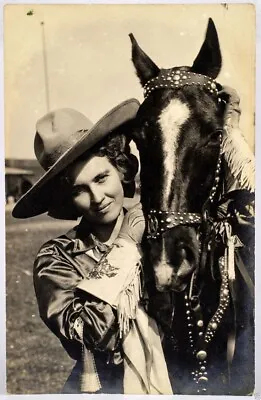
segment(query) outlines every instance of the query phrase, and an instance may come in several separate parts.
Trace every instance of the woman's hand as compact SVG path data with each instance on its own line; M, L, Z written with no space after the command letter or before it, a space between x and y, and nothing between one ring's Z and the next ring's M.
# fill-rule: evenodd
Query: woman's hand
M223 100L226 104L225 113L225 118L224 122L225 126L229 126L238 127L240 118L241 110L239 106L240 100L239 96L235 89L232 88L227 86L223 86L221 91L218 93L218 97Z

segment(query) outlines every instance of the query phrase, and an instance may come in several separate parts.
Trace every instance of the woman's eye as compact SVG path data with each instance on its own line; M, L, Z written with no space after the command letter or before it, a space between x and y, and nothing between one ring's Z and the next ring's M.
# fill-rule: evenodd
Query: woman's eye
M98 177L97 177L96 181L97 183L101 183L101 184L105 182L107 179L108 175L106 174L107 175L102 175Z
M74 187L72 190L72 195L75 196L80 195L84 190L84 188L79 186L80 187L76 186L78 187Z

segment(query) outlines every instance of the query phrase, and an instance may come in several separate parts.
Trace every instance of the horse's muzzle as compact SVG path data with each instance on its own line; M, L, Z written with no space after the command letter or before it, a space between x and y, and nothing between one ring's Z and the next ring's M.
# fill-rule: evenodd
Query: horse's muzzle
M165 234L161 246L153 250L158 253L155 257L152 263L153 265L155 280L157 290L161 292L170 290L178 292L184 291L190 281L192 275L198 265L199 259L199 244L197 239L195 230L193 228L177 227Z
M195 265L189 263L187 259L184 259L176 272L172 265L164 263L158 265L154 268L155 276L156 289L161 292L172 290L172 291L181 292L185 290L196 267Z

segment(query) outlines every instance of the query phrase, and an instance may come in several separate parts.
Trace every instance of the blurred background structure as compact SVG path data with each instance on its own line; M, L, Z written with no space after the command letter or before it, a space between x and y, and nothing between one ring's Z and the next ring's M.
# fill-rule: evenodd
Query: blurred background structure
M43 172L43 169L39 165L38 160L25 160L9 159L5 159L5 184L6 202L6 206L14 203L24 194L28 191L35 182L39 179Z

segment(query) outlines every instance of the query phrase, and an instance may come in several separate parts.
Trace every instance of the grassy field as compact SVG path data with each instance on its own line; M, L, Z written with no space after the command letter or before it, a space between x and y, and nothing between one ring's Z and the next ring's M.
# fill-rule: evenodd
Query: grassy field
M51 333L38 316L38 309L34 291L32 275L33 261L38 250L45 241L66 231L76 223L61 222L53 220L45 216L20 221L12 218L10 212L6 212L6 273L7 317L6 323L7 375L7 391L11 394L59 393L74 363L66 354L56 337Z

